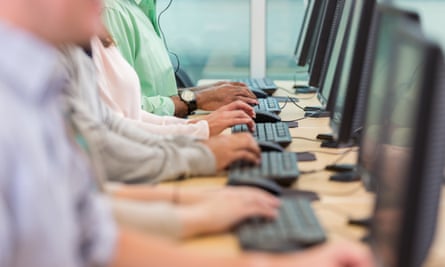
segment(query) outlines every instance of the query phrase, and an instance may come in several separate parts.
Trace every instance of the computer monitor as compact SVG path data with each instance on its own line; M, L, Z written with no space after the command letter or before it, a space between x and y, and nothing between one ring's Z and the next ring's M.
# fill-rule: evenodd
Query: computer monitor
M358 159L358 173L368 191L375 191L376 187L376 181L371 179L376 156L376 145L379 137L384 115L383 108L388 90L386 86L389 78L390 58L391 47L398 28L408 22L415 23L420 26L420 19L417 13L400 9L395 7L384 4L378 4L374 15L373 24L369 39L361 85L358 107L358 109L363 109L363 130L361 134L361 144Z
M321 86L317 96L321 104L321 108L326 111L331 111L335 101L338 84L338 80L339 74L343 64L343 60L345 51L345 45L347 38L348 40L350 24L355 3L354 1L344 1L343 11L339 23L338 30L336 31L332 50L328 58L328 63L326 73L323 78L321 82Z
M435 234L445 160L445 110L442 105L445 101L445 71L443 57L439 47L423 38L417 27L412 28L405 24L406 29L397 35L395 46L392 50L389 87L391 91L386 111L387 120L382 132L376 178L379 184L370 240L378 266L385 267L417 267L422 266L432 244Z
M321 23L321 19L324 9L326 5L326 1L322 0L311 0L307 9L307 19L306 17L303 26L304 32L303 36L300 36L300 40L296 50L296 56L297 64L302 67L310 65L315 49L314 47L317 41L320 29Z
M353 134L357 129L353 129L353 121L356 110L357 98L359 92L367 45L373 17L375 5L375 0L356 0L351 23L350 34L346 44L344 61L339 80L337 96L331 115L330 123L333 133L333 141L324 142L321 146L328 147L342 147L354 145Z
M310 75L309 80L309 85L315 87L320 87L321 79L322 76L326 70L328 61L328 57L331 52L333 47L336 34L338 30L339 25L344 6L345 0L333 0L331 1L327 1L325 10L322 16L322 22L320 32L312 62L309 71Z
M294 56L297 64L299 63L303 48L303 44L305 39L306 39L306 35L308 31L309 27L309 20L311 16L312 12L314 8L315 1L311 0L309 0L305 12L302 25L300 31L295 51Z

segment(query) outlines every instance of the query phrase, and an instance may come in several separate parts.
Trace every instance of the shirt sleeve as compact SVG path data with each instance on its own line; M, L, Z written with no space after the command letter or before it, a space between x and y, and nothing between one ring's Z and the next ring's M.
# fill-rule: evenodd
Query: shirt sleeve
M114 214L119 224L123 224L142 231L175 239L180 237L181 229L181 223L175 207L169 203L163 203L143 202L120 199L113 199L113 208Z
M73 107L75 108L72 118L75 123L82 131L88 142L94 145L99 155L107 176L108 180L113 181L137 183L156 183L162 181L176 179L180 177L189 176L210 175L216 173L216 162L212 153L207 147L200 143L189 137L177 136L165 136L149 134L139 128L129 124L121 123L110 125L110 120L106 125L101 122L96 121L82 105L71 99Z
M146 111L157 115L166 116L170 116L174 115L175 111L175 106L173 101L170 97L162 96L153 96L149 97L145 96L142 96L142 108Z

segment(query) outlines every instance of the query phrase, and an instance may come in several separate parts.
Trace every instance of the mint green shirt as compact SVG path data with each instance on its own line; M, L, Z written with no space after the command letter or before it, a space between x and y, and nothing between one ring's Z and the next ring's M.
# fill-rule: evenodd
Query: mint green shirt
M142 104L142 108L149 112L160 115L174 115L175 107L173 102L170 97L178 95L174 72L168 53L160 36L156 15L156 0L105 0L104 21L108 29L116 42L117 46L126 60L130 63L136 71L139 77L141 85Z

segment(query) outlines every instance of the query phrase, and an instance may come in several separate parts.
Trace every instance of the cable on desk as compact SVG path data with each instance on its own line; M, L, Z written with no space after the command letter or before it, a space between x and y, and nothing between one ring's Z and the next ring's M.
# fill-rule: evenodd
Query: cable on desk
M340 197L344 196L348 196L360 191L363 187L363 186L360 181L357 183L361 183L355 187L351 188L353 189L343 191L341 192L322 192L324 191L319 192L320 195L333 196L340 196Z
M283 87L277 87L278 90L281 90L287 93L294 95L299 95L297 94L293 91ZM295 99L300 100L310 100L316 97L317 94L313 94L312 96L308 97L295 97Z
M318 173L323 171L326 169L322 168L324 169L317 169L306 171L300 171L300 176L302 175L306 175Z
M293 120L283 121L281 122L287 123L298 122L306 119L309 117L303 117Z
M301 152L304 153L322 153L332 155L338 155L341 157L337 159L330 165L336 164L348 154L352 152L354 152L358 150L354 148L350 148L352 149L349 149L340 153L327 152L321 151L311 151ZM317 169L306 171L300 171L300 175L307 175L317 173L324 171L325 171L325 168L321 168L323 169Z
M292 136L292 139L304 140L307 141L321 143L322 141L317 139L313 139L304 137L300 137Z
M291 102L292 103L296 106L303 111L305 111L304 107L303 107L297 103L294 99L290 98L289 99Z
M338 163L346 157L347 155L357 149L355 148L352 148L348 149L349 150L343 152L343 155L342 153L338 159L337 159L331 164L329 165L334 165Z
M289 96L288 99L287 98L283 106L280 106L280 109L283 110L287 105L289 101Z
M317 153L329 155L333 155L337 156L342 155L346 153L349 153L349 148L348 150L340 152L336 152L320 151L322 150L318 151L317 150L311 151L305 151L308 153ZM355 150L353 151L355 152L359 150L357 149Z

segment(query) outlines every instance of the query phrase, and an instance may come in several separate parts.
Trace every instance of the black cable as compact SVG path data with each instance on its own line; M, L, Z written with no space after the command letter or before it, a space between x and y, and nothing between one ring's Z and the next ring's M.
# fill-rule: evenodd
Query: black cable
M309 117L303 117L293 120L283 121L281 122L287 123L298 122L306 119Z
M171 51L170 50L163 30L161 24L161 20L162 16L171 6L173 2L173 0L170 0L166 7L160 12L157 19L158 21L159 28L161 35L161 37L168 52L174 56L177 62L177 65L175 71L175 75L177 74L179 70L181 65L179 57L175 52Z
M331 155L338 156L346 154L344 153L349 153L349 150L344 151L339 153L332 152L322 151L305 151L308 153L318 153L322 154ZM356 149L354 152L357 151Z
M161 20L162 16L171 6L173 2L173 0L170 0L166 7L160 12L157 19L158 21L159 29L165 46L169 51L168 46L167 41L166 41L164 32L163 31L161 25Z
M292 103L296 106L303 111L305 111L304 107L303 107L297 103L294 99L290 98L289 99L291 102Z
M320 143L322 141L320 140L314 139L303 137L292 137L292 139L304 140L307 141Z
M281 90L287 93L294 95L299 95L297 94L291 90L288 89L283 87L277 87L277 89ZM301 98L303 97L295 97L295 99L300 100L309 100L315 98L317 94L315 94L309 97Z
M350 148L341 155L339 155L341 156L337 159L331 164L329 165L335 165L337 164L347 156L347 155L355 150L355 148Z
M300 175L306 175L318 173L323 171L326 169L315 169L317 170L304 171L300 171Z
M289 99L286 99L286 100L283 106L280 106L280 109L283 110L287 105L289 101Z

